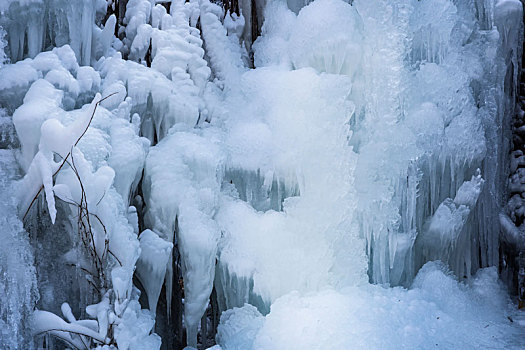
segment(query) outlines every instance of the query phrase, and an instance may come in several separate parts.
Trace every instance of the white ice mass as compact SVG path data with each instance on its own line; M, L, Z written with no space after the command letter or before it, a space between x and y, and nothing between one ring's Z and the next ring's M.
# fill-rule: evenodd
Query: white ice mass
M112 350L199 349L229 350L360 349L525 349L525 315L516 305L525 301L525 125L523 106L519 104L524 28L521 0L120 0L0 0L0 349L87 349Z

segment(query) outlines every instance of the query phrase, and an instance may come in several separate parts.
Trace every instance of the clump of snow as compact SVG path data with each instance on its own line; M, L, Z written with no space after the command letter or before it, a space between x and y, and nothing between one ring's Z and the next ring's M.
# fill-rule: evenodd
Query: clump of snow
M262 34L254 43L252 47L254 52L254 61L256 67L260 67L272 65L282 65L289 69L293 67L289 55L289 42L291 33L293 32L296 24L296 15L288 8L284 2L275 1L277 2L269 2L265 8L265 20L261 29Z
M218 326L216 340L220 344L222 349L251 349L259 330L264 325L264 318L255 307L249 304L245 304L244 306L239 308L235 307L222 313L221 318L221 324Z

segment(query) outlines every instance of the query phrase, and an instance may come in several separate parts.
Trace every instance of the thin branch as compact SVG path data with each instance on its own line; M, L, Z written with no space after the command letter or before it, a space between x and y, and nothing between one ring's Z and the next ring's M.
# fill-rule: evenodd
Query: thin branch
M78 335L85 336L94 340L103 343L101 344L105 344L105 342L99 339L94 338L94 337L84 333L77 331L67 330L56 328L52 328L41 332L36 333L33 335L38 336L47 333L55 331L58 332L65 332ZM60 337L58 338L62 339L64 338ZM75 345L74 345L75 347L77 346Z
M123 265L116 255L108 248L108 252L115 258L120 265L120 266L124 266Z
M78 143L83 136L84 136L88 129L93 119L96 109L100 103L112 96L118 93L116 92L112 93L98 101L95 105L95 107L89 122L84 131L77 140L74 145L75 146L77 146Z
M85 129L78 139L76 141L74 145L75 146L77 145L80 140L85 134L90 126L93 119L96 111L99 104L108 98L118 93L114 92L95 103L95 106L93 112L87 125ZM24 222L32 206L44 188L44 185L42 184L39 190L32 200L23 217ZM66 156L63 161L60 165L58 169L54 172L53 177L55 177L62 168L66 162L71 153L70 151Z
M93 277L93 278L97 278L97 276L92 272L85 268L81 266L75 265L77 264L73 264L69 263L71 264L67 264L72 267L77 267L81 269L83 271L87 273Z

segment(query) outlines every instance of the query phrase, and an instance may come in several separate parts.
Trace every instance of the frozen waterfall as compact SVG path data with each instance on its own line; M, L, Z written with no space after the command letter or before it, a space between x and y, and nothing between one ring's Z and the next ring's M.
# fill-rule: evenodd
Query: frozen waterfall
M212 349L216 350L371 349L519 349L525 347L525 315L516 308L518 288L525 288L525 226L523 116L522 107L515 108L522 89L523 7L521 0L221 0L0 0L0 191L3 200L0 209L0 347L8 349Z

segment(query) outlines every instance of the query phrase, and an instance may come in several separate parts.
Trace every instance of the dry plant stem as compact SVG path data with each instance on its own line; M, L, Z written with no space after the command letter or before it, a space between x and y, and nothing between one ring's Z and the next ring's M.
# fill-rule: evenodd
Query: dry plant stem
M96 103L92 114L88 123L88 124L83 132L80 136L76 141L74 145L76 147L78 143L85 134L87 131L94 117L97 108L99 104L108 98L116 94L118 92L115 92L103 98ZM37 199L44 188L44 185L42 184L39 190L32 200L23 217L24 222L33 204ZM53 175L54 178L66 163L69 156L70 156L71 152L69 152L66 156L63 161Z
M122 267L122 264L118 258L109 250L109 243L107 239L105 239L105 244L102 257L99 257L94 248L94 239L89 218L90 216L94 216L101 225L106 237L107 235L107 231L105 226L100 218L97 214L90 213L87 207L87 202L85 192L81 178L76 167L72 153L71 154L71 164L66 158L65 160L73 171L81 187L81 203L77 203L70 199L71 201L63 200L65 203L76 206L78 210L77 219L78 230L81 234L82 241L90 253L95 262L95 266L100 276L104 281L104 275L101 267L107 252L109 252ZM87 222L87 226L84 222L85 218ZM85 234L89 232L89 236ZM58 153L57 156L61 157ZM102 200L99 200L98 204ZM92 241L89 241L90 237Z
M65 332L75 334L80 336L84 336L95 340L96 341L104 343L104 341L100 339L95 339L91 336L78 331L66 330L55 328L38 333L36 333L35 336L54 331Z
M73 171L79 183L81 191L81 195L80 204L70 199L63 201L78 208L77 221L78 229L82 242L90 254L96 270L96 274L86 269L81 267L82 270L89 274L86 279L89 284L100 294L102 289L106 289L107 283L103 267L103 262L108 253L112 255L122 267L121 262L109 248L109 241L105 238L102 257L97 254L95 243L95 239L90 219L90 216L94 216L101 226L107 238L107 232L106 227L98 215L89 212L86 192L75 162L73 155L73 148L77 146L79 142L86 133L91 124L98 106L103 101L117 93L113 93L96 102L88 123L84 130L65 157L55 153L63 159L58 168L54 173L52 177L54 178L64 166L67 163ZM93 338L88 335L82 333L69 330L57 329L51 329L42 333L47 333L51 331L61 332L65 332L78 335L85 350L89 348L85 341L84 337L90 338L96 342L100 342L105 345L105 341ZM23 217L24 222L30 210L44 189L43 183L32 200ZM57 336L73 347L80 350L77 344L70 343L67 339ZM97 204L105 197L105 193ZM95 283L96 279L98 279L99 283ZM100 288L95 284L100 284Z

